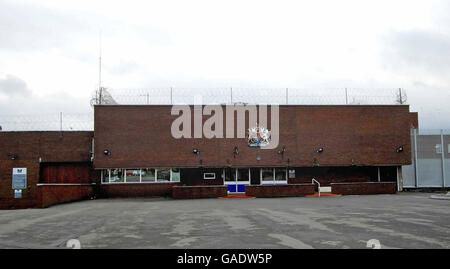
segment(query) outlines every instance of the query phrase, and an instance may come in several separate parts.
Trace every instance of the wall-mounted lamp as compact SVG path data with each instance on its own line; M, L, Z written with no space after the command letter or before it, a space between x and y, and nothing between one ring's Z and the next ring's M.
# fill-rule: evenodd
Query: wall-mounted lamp
M111 155L111 152L107 149L106 149L103 151L104 155L108 155L107 156Z
M200 153L200 151L199 150L195 148L194 150L193 148L193 154L199 155Z
M281 154L283 156L286 150L285 146L284 145L282 149L278 151L278 154Z
M237 146L235 146L233 152L235 158L236 156L237 154L238 156L239 151Z
M401 146L397 148L396 151L398 153L403 152L404 149L403 146Z
M315 151L318 153L322 153L324 149L323 147L320 148Z
M258 155L256 158L257 161L260 161L261 159L262 158Z
M11 160L15 160L19 157L16 155L11 155L10 159L11 157Z

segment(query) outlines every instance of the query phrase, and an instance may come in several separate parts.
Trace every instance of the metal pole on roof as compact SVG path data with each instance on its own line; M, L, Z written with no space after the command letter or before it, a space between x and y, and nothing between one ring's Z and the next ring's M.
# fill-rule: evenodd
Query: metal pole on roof
M415 183L416 189L419 186L418 181L419 181L418 168L418 160L417 151L418 153L417 146L417 129L413 129L414 141L414 159L415 177Z
M233 104L233 90L231 86L230 88L230 96L231 104Z
M62 130L63 132L62 123L62 112L60 112L60 135L62 138Z
M286 88L286 105L290 104L289 103L288 98L288 88Z
M345 91L346 97L346 104L348 104L348 90L346 87Z
M102 81L101 77L102 75L101 71L102 67L102 34L100 29L99 36L99 100L99 104L102 104Z
M443 188L445 188L446 177L445 168L445 155L444 142L443 129L441 129L441 154L442 168L442 172Z

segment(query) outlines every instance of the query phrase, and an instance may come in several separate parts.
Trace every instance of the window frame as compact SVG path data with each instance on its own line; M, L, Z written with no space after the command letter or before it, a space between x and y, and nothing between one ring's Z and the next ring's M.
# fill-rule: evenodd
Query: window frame
M142 183L147 184L168 183L176 183L181 181L181 170L180 170L180 174L179 181L174 181L173 178L173 169L180 169L182 168L114 168L110 169L101 169L101 184L140 184ZM114 169L121 169L123 172L124 181L122 182L111 182L111 170L113 170ZM154 169L155 171L154 178L156 179L153 181L142 181L142 171L145 169ZM127 178L126 174L127 170L139 170L139 181L137 182L127 182ZM169 181L158 181L158 170L162 170L163 169L169 169L170 173L170 177ZM107 170L108 172L108 180L104 182L104 171Z
M260 185L278 185L287 184L288 180L288 169L285 167L271 167L273 168L267 167L263 167L265 168L260 168ZM263 169L272 169L272 179L271 181L265 180L263 180ZM276 180L276 169L284 169L284 180Z

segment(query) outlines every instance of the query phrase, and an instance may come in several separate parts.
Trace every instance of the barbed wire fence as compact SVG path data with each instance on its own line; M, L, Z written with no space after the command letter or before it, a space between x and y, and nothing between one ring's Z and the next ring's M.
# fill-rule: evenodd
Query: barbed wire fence
M0 115L0 131L94 131L94 117L93 113L54 113L52 114L19 115Z
M296 88L269 88L265 89L255 88L210 88L206 89L194 88L177 88L169 87L167 88L135 89L111 89L103 88L97 93L93 101L94 104L123 104L146 105L181 104L193 104L198 102L200 97L203 104L232 104L236 103L259 104L302 105L362 105L405 104L408 99L404 90L400 88L376 88L372 89L354 88L326 88L318 89Z
M308 89L296 88L268 88L264 89L250 88L210 88L206 89L196 88L178 88L169 87L165 88L137 89L117 89L101 88L94 93L90 105L160 105L183 104L234 104L238 103L251 104L309 105L382 105L405 104L407 97L404 90L399 88L381 89L341 88ZM94 131L94 113L59 113L50 114L16 115L0 115L0 131Z

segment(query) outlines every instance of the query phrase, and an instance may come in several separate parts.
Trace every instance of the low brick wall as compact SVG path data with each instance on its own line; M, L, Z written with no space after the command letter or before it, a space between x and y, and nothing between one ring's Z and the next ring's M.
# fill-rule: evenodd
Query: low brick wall
M49 185L37 185L38 195L38 201L36 206L43 208L53 205L62 203L88 199L94 195L94 186L89 184L82 184L60 185L53 184Z
M99 196L104 198L123 197L157 197L172 196L172 187L176 186L181 184L177 182L173 182L171 183L117 183L101 184L99 188Z
M212 186L177 186L173 187L172 192L172 197L175 199L186 199L207 198L215 198L225 196L229 193L227 191L227 187L222 185L214 185Z
M331 183L332 194L353 195L359 195L380 194L395 194L397 191L397 184L394 182L367 182L363 183Z
M314 190L315 188L314 184L287 184L283 185L266 185L250 186L246 186L246 195L250 196L259 197L288 197L303 196L311 194L314 194Z

